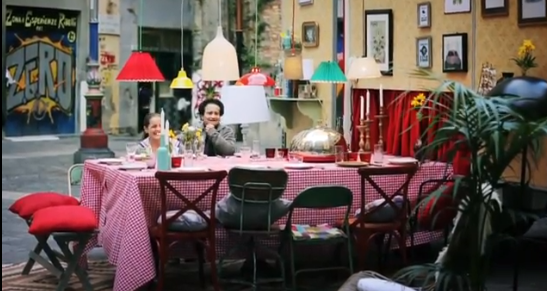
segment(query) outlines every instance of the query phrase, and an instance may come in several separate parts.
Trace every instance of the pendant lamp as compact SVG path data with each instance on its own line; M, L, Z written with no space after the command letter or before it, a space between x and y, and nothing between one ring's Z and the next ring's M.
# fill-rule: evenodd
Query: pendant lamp
M219 9L217 35L204 49L202 57L202 81L235 81L240 78L238 61L236 49L223 35L223 30L221 25L222 21L221 17L222 9L222 1L220 0L218 2Z
M275 86L275 80L268 75L269 74L262 73L258 65L258 36L259 38L258 31L258 0L255 0L255 62L254 66L251 70L251 72L246 74L240 79L236 83L236 85L245 85L258 86L271 87Z
M347 74L347 78L354 81L361 79L370 79L383 77L382 76L380 69L375 59L371 57L361 57L363 58L358 58L352 61L350 65L349 70Z
M116 78L117 81L126 82L162 82L166 80L157 66L156 62L148 52L142 52L142 14L139 14L139 43L138 50L132 52L132 53L118 74ZM140 11L144 11L143 0L140 0Z
M285 52L284 59L284 64L283 68L284 78L288 80L299 80L303 78L303 68L301 51L296 49L295 46L294 30L295 24L295 18L296 2L297 1L293 0L292 22L291 41L291 49Z
M184 69L184 13L184 0L181 0L181 68L179 72L177 77L171 82L170 89L192 89L194 84L190 78L189 79L186 72Z
M347 79L337 62L331 61L326 61L321 63L315 71L310 80L311 83L346 83Z

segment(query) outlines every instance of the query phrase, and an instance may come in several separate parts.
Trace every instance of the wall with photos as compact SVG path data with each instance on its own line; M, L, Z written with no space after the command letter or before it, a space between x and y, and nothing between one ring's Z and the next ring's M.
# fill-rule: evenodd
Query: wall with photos
M488 62L496 68L499 78L503 72L511 72L520 75L518 68L511 59L516 56L518 48L524 39L530 39L536 46L535 53L539 66L529 71L528 75L547 78L547 37L547 18L534 24L519 26L519 10L517 1L508 1L507 11L497 16L487 15L489 11L483 11L482 5L484 1L463 1L464 6L468 2L470 7L463 7L468 12L445 14L445 10L457 10L462 7L455 7L450 5L454 1L430 1L430 27L418 28L418 4L428 2L423 0L367 0L363 1L350 1L350 22L351 31L349 32L350 56L359 56L365 54L365 11L370 10L392 10L393 32L393 75L371 80L362 80L357 86L361 88L378 88L382 83L384 90L418 90L434 85L425 81L408 77L417 67L417 51L416 38L431 37L431 69L443 77L459 81L472 88L478 87L482 63ZM303 49L304 58L313 58L316 65L321 61L332 59L333 24L332 4L327 1L314 1L311 5L303 6L297 5L295 12L295 32L300 35L302 21L317 21L320 27L320 45L316 48ZM443 34L453 34L456 33L466 33L468 37L467 64L467 72L443 73L443 66L446 59L443 55ZM547 180L539 177L547 177L547 164L547 154L543 154L532 176L532 184L547 188ZM283 3L283 28L292 27L292 3ZM325 100L325 115L331 114L331 90L320 87L320 97ZM518 174L508 171L507 176L515 178ZM547 139L543 150L547 153ZM524 7L523 11L530 11L530 7ZM539 1L540 5L544 5L546 1ZM458 53L464 53L457 48ZM519 167L515 162L514 168Z
M290 29L293 25L293 11L294 11L294 24L295 36L301 40L302 34L302 24L305 22L314 22L319 26L318 43L317 47L304 47L302 53L304 59L313 59L315 68L322 61L334 60L334 55L333 42L335 15L328 12L333 10L333 5L331 1L316 1L311 5L298 5L299 0L295 0L296 4L294 10L293 8L293 1L282 1L282 26L284 30ZM323 104L323 115L322 122L330 124L331 120L332 96L332 85L328 84L317 84L317 98L321 99ZM297 133L312 126L312 120L297 113L297 108L293 107L293 115L295 119L293 122L294 127L286 132L288 141Z

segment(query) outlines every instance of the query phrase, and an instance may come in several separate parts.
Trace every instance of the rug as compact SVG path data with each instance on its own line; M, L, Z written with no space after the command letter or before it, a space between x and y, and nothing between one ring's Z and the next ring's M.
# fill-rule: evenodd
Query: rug
M43 291L56 290L58 279L41 266L35 266L29 275L20 275L24 267L25 263L12 265L2 266L2 291ZM91 283L95 291L101 291L112 290L113 281L116 268L105 261L94 261L89 263L89 268L88 272ZM75 291L83 290L82 285L74 275L70 281L69 286L66 290Z

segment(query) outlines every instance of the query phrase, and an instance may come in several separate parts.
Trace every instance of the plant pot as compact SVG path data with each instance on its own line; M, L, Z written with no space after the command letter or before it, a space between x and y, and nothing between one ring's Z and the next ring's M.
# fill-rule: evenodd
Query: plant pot
M514 77L514 73L512 72L502 72L502 77L499 79L498 80L496 84L498 84L507 79L513 78Z

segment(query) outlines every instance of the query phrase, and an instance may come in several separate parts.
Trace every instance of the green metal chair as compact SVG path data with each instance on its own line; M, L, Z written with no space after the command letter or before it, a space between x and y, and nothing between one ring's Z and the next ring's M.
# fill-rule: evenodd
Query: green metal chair
M73 164L68 170L67 174L68 190L68 194L69 196L73 196L72 189L72 187L80 185L82 181L84 164Z
M282 284L281 290L286 290L285 281L286 283L284 263L282 258L277 251L260 244L258 240L265 237L277 236L279 233L279 227L274 226L275 214L272 207L275 202L282 197L285 190L288 179L288 175L283 169L249 169L237 167L231 169L228 175L228 183L231 195L240 203L239 226L235 228L225 227L228 232L239 236L239 242L218 260L221 267L224 260L231 257L238 252L250 253L244 265L252 265L252 274L250 280L238 278L226 278L222 273L222 268L219 268L218 275L220 282L225 283L248 286L255 290L261 285L267 284L278 283ZM259 267L256 263L261 259L257 258L259 253L267 255L274 258L280 273L278 277L258 278L258 271ZM258 228L249 228L245 215L252 216L249 209L258 204L267 206L267 218L262 226Z
M353 256L351 238L349 230L349 215L353 200L353 193L348 188L341 186L314 186L306 189L299 194L293 202L291 207L285 227L282 231L282 237L281 250L287 243L289 247L290 265L292 276L292 288L296 291L296 278L300 273L333 270L347 270L353 275ZM296 270L295 261L295 248L299 246L306 245L335 244L345 244L347 245L348 259L349 261L348 266L337 266ZM299 225L293 225L292 221L294 210L299 209L320 209L337 208L344 207L346 208L343 224L341 228L329 228L327 235L315 233L316 236L307 235L299 232Z

